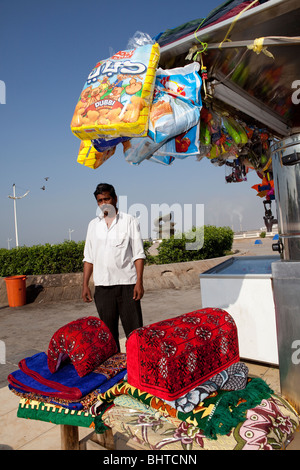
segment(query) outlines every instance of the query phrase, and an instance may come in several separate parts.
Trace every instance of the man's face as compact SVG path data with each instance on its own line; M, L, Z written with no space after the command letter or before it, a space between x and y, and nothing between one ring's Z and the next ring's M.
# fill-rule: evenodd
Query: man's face
M104 192L102 193L97 195L96 199L99 207L105 216L108 216L112 217L116 215L116 210L117 198L113 198L110 194L109 192Z

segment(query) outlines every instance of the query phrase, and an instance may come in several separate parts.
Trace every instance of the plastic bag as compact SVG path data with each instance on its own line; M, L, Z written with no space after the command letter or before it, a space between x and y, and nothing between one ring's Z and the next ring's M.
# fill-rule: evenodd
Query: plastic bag
M71 131L82 140L90 140L108 137L112 138L124 136L130 137L146 135L148 127L148 119L150 106L152 101L156 70L160 54L159 45L155 43L142 46L135 49L120 51L109 58L98 62L88 77L76 106L71 124Z
M154 44L155 42L147 33L136 31L136 32L133 37L129 39L127 46L127 49L132 49L143 46L149 44Z

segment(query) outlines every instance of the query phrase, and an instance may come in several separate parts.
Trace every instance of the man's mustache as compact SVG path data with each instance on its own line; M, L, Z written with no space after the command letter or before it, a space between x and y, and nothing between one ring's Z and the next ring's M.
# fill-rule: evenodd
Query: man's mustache
M116 213L116 209L113 205L109 204L104 204L100 206L100 208L104 215L115 215Z

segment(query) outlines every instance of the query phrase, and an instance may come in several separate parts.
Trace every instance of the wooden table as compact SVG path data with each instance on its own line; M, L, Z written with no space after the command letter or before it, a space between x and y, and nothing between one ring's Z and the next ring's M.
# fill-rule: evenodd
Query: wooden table
M87 442L90 440L105 448L107 450L114 450L114 438L112 430L109 428L102 434L98 434L93 431L85 437L79 441L79 427L71 425L60 425L61 431L61 450L87 450Z

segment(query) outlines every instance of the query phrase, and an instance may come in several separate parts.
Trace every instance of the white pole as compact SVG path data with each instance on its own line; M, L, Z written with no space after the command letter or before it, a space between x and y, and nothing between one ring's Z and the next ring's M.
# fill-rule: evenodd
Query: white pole
M17 247L19 246L18 235L17 223L16 206L16 199L21 199L25 197L29 192L28 190L23 196L17 197L15 191L15 184L13 184L13 196L7 196L12 199L13 199L14 203L14 214L15 228L16 246Z
M75 231L70 229L69 230L69 241L71 241L71 233Z
M14 213L15 231L16 245L17 249L19 245L18 236L17 220L16 207L16 199L15 188L15 184L13 184L13 195L14 209Z

